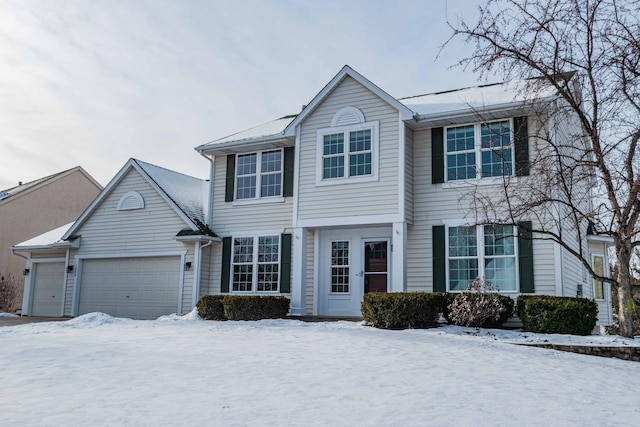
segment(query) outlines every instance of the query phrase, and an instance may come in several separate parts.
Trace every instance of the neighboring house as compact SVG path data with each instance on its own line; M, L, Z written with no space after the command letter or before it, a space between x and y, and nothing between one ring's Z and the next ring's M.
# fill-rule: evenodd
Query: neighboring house
M204 223L208 182L136 160L131 158L74 223L12 247L13 251L28 256L27 267L30 271L26 281L23 303L23 314L35 316L75 316L99 310L115 316L135 318L154 318L163 314L190 311L197 299L193 284L203 280L208 281L210 243L219 239Z
M70 222L77 218L102 189L101 185L80 166L26 183L20 183L15 187L0 191L0 275L13 275L21 289L22 287L24 261L12 255L9 248L18 243Z
M513 82L401 99L394 98L346 65L298 115L288 116L197 147L198 152L211 160L211 180L207 197L201 192L203 182L194 179L175 195L187 193L187 186L202 197L202 214L196 218L179 216L165 185L178 182L169 171L164 171L165 184L151 185L152 166L131 160L69 231L58 237L71 247L64 263L75 265L74 279L64 279L65 306L59 311L74 316L92 310L116 313L115 308L130 293L114 293L108 305L103 297L85 299L87 285L95 295L114 290L113 279L123 267L107 260L131 251L131 257L181 256L180 264L193 263L175 285L179 289L171 304L149 303L159 309L134 314L150 318L161 312L184 312L192 308L200 295L227 293L247 295L287 295L292 299L291 315L359 316L362 298L365 292L461 291L476 277L482 277L511 297L527 293L596 298L600 309L599 325L611 323L610 286L590 281L581 265L557 244L546 240L529 240L526 231L534 219L521 217L519 227L494 225L474 226L473 198L465 194L478 187L485 195L498 190L506 178L514 185L534 180L539 171L529 165L529 158L542 143L533 130L544 125L543 111L529 107ZM116 208L126 192L137 191L147 200L143 187L166 202L149 209L122 212ZM607 241L592 235L574 243L589 251L596 268L608 273ZM107 264L95 274L103 278L94 280L86 271L95 259ZM552 101L552 91L538 95ZM482 145L490 137L490 150ZM49 242L49 249L62 243Z

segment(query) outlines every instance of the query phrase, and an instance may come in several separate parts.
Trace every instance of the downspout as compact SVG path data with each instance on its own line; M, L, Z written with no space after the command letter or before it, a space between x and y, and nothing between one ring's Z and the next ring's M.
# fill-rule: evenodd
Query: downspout
M31 285L27 286L27 281L31 281L31 275L29 275L27 279L26 277L23 286L23 299L21 309L21 316L29 315L29 302L31 290ZM10 250L12 254L22 258L27 261L25 268L30 268L30 257L25 256L17 253L13 247L11 247ZM31 254L31 252L28 253Z

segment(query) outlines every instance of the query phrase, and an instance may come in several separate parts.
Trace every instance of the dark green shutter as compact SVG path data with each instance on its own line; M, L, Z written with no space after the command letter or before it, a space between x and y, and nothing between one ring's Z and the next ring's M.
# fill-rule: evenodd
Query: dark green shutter
M289 197L293 196L294 178L294 169L295 147L286 147L284 150L284 165L283 188L283 197Z
M432 128L431 132L432 152L432 183L444 183L444 148L443 127Z
M223 245L222 251L221 282L221 293L229 293L229 287L231 267L231 261L232 239L231 237L223 237L222 241Z
M281 252L280 271L281 275L280 280L280 293L291 293L291 270L292 248L292 234L281 234Z
M232 202L234 199L235 170L235 155L227 155L226 183L225 194L225 202Z
M519 223L518 232L519 270L520 292L523 293L534 293L534 288L533 254L533 242L531 229L532 225L532 221L523 221Z
M445 242L445 225L440 226L433 226L432 229L433 255L433 292L446 292L446 265Z
M530 168L529 165L528 131L527 116L522 117L516 117L513 119L514 125L515 163L515 176L528 176Z

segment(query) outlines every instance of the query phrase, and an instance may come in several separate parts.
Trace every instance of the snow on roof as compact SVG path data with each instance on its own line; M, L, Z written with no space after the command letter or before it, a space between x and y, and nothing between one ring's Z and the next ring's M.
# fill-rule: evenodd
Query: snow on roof
M13 247L44 247L53 245L59 243L63 243L62 237L71 227L75 222L72 222L67 224L39 235L16 245Z
M485 85L410 97L399 99L403 104L421 116L436 114L443 114L482 108L513 103L543 99L555 95L555 89L550 85L533 85L533 80L516 80L503 83Z
M174 171L154 165L135 159L133 159L181 210L188 217L200 228L205 227L206 229L203 207L204 204L202 186L206 184L206 180L193 177ZM201 231L211 231L207 229Z
M2 190L0 193L0 200L4 199L22 192L27 190L39 184L58 176L67 172L72 169L67 170L63 171L44 177L25 183L19 185L8 189Z
M276 136L282 135L283 132L288 125L295 119L296 115L289 115L254 127L210 142L199 147L199 148L203 148L214 145L221 144L228 142L233 142L247 140L253 140Z

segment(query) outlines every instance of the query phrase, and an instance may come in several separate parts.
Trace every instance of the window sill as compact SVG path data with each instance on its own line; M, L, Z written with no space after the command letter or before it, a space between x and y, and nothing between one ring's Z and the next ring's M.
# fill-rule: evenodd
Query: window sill
M366 182L371 182L378 181L378 175L372 175L370 176L361 177L341 178L326 179L320 180L316 180L316 187L323 186L343 185L348 184L354 184Z
M248 199L234 200L231 205L234 206L255 205L258 204L281 203L285 202L285 197L269 197L271 198Z
M506 176L504 177L499 177L485 178L470 180L462 180L448 181L442 184L442 188L453 188L475 186L501 185L514 183L518 182L519 178L514 176Z

